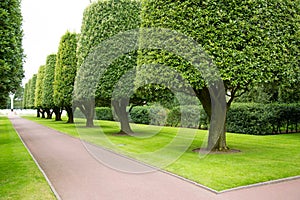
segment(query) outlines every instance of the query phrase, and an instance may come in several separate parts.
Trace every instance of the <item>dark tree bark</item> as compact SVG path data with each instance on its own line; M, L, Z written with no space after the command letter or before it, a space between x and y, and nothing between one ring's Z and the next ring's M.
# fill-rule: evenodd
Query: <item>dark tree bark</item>
M72 106L66 106L65 109L67 113L68 119L67 123L74 123L74 117L73 110Z
M95 101L93 100L88 100L90 101L86 101L82 103L82 104L78 106L79 108L85 116L86 118L86 127L93 127L94 125L93 118L94 120L94 111Z
M45 112L42 108L41 111L41 118L45 118Z
M47 116L46 119L52 119L52 116L53 112L49 109L45 109L45 112Z
M209 134L208 139L207 149L213 151L226 151L228 148L226 142L226 120L227 106L225 96L225 91L221 89L220 83L216 83L208 88L204 88L196 92L197 96L201 102L203 107L209 118L210 122Z
M38 107L37 112L37 117L40 118L41 117L40 114L40 109Z
M119 100L113 100L112 103L115 112L117 116L121 126L121 129L119 133L132 134L133 132L131 128L129 123L128 112L126 110L127 105L129 104L129 100L125 98L123 98Z
M59 107L55 107L54 106L53 111L55 115L55 121L62 121L61 117L62 111L63 110Z

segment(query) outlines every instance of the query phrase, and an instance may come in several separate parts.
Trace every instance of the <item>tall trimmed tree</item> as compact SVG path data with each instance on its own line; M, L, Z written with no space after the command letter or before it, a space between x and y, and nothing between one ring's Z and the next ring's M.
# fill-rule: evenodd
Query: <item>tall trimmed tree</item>
M299 24L299 1L286 0L282 1L252 0L254 1L211 0L197 1L193 0L183 1L161 0L145 0L143 4L142 13L142 27L148 27L165 28L178 31L190 37L203 47L203 49L210 57L219 70L228 96L227 110L235 98L246 91L256 82L266 82L281 78L281 75L286 71L296 66L299 67L299 43L300 39ZM192 65L181 57L162 50L146 50L141 52L139 61L139 65L156 63L170 66L181 74L192 86L209 117L212 117L212 112L211 97L209 91L209 86L201 79L202 74L194 70ZM227 149L225 130L225 123L219 128L214 128L220 125L216 123L211 123L209 133L208 148L221 151ZM175 45L177 44L167 39L163 43L170 43ZM147 42L147 38L142 38L141 42ZM147 76L139 78L146 80ZM221 97L224 94L215 94ZM152 72L140 73L143 74L148 74ZM215 90L219 87L217 87L211 90Z
M57 59L55 69L54 93L54 101L56 106L64 108L66 110L68 117L67 123L74 123L73 110L74 110L73 105L73 90L76 73L77 67L77 59L76 55L77 45L77 37L78 37L76 33L72 33L68 31L61 38L57 55Z
M22 108L26 109L27 107L28 102L26 101L28 101L29 91L29 85L30 87L29 81L25 84L24 91L23 100L22 104Z
M97 92L92 93L88 92L88 88L95 87L90 85L93 79L98 78L92 70L97 70L95 69L81 67L92 57L89 57L97 48L101 43L119 33L138 28L140 24L140 2L135 0L108 0L106 1L98 1L93 3L88 7L86 9L84 13L80 36L78 44L78 65L79 70L77 76L79 78L85 78L86 80L75 90L76 91L75 95L77 102L82 102L77 105L85 115L87 119L87 126L93 126L94 105L95 101L105 105L109 105L111 101L115 111L121 123L121 129L125 132L131 132L128 119L128 114L126 110L126 105L128 104L125 99L120 98L116 99L112 99L112 93L115 85L125 72L133 68L136 64L136 52L130 53L121 57L116 59L110 66L106 66L107 68L106 72L101 77L98 85ZM114 51L113 48L120 48L117 46L109 46L103 51Z
M46 63L44 71L44 75L42 87L42 92L43 90L42 97L42 106L47 114L47 119L52 119L52 115L54 107L53 94L53 89L54 77L56 58L56 54L52 54L47 56Z
M43 109L43 92L44 94L43 86L44 80L43 82L45 75L45 65L43 65L39 68L36 80L35 88L34 103L34 108L35 106L42 115L42 118L45 118L45 111Z
M29 83L29 94L27 98L28 98L27 100L27 104L28 108L34 108L35 106L35 92L36 86L37 74L34 74L31 79L30 79L28 83Z

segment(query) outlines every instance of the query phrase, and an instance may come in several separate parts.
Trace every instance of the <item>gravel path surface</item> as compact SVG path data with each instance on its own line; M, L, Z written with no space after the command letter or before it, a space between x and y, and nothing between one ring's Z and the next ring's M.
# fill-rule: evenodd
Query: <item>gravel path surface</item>
M300 179L297 179L259 186L251 187L219 193L215 193L205 188L166 173L160 171L138 174L121 172L108 167L97 161L86 149L80 140L66 135L31 121L14 116L10 116L11 122L42 170L43 170L53 188L58 195L58 199L69 200L74 200L78 199L83 200L97 199L106 200L188 200L208 200L212 199L237 200L261 200L300 200ZM94 150L119 162L131 168L146 169L149 167L125 158L114 153L92 146Z

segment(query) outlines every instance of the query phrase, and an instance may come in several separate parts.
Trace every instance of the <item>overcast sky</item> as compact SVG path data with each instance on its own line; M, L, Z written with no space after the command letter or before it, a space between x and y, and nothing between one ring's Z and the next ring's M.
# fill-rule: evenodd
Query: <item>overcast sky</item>
M45 64L47 55L57 52L59 43L61 37L67 30L79 33L84 9L90 4L90 0L22 0L21 6L23 18L23 32L24 30L23 46L26 56L24 67L25 73L25 78L22 83L25 84L32 75L38 71L39 66Z

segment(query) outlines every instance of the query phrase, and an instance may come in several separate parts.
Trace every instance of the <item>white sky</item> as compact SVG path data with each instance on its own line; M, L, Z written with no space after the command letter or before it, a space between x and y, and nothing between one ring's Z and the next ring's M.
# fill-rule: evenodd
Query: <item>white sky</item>
M34 73L37 73L39 67L45 63L47 55L57 52L59 43L61 37L67 30L79 33L84 9L90 4L90 0L22 0L21 6L23 18L23 29L24 33L23 44L24 51L26 55L24 66L25 74L24 84L31 78Z

